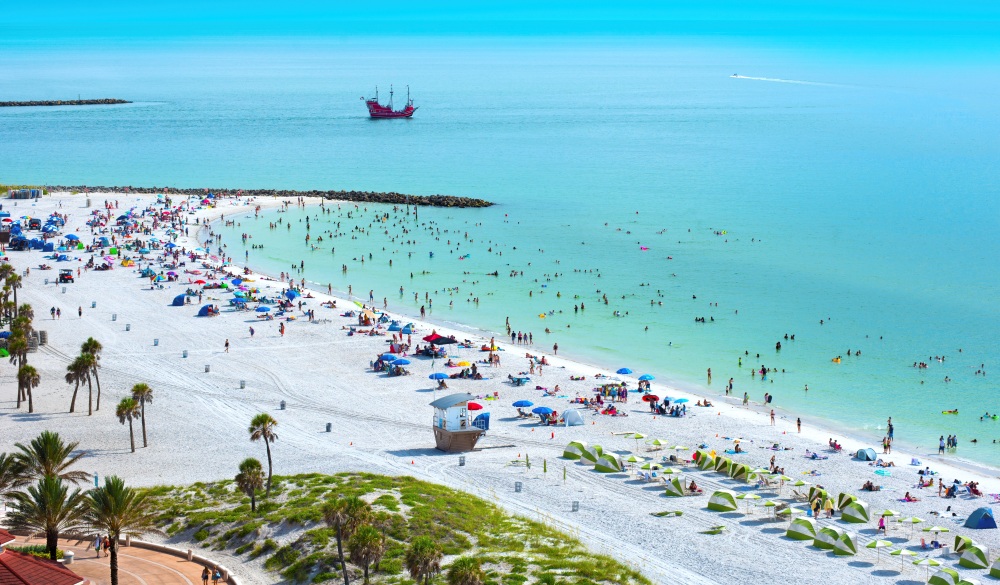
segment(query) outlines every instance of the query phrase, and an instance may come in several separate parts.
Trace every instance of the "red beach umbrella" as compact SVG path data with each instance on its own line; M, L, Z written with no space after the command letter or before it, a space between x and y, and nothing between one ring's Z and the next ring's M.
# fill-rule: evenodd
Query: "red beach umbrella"
M657 402L659 401L659 397L655 395L649 394L644 396L643 396L642 400L645 402Z
M206 281L200 279L193 282L196 284L202 285L206 284Z
M482 410L483 406L480 404L472 402L469 402L467 406L468 410L473 411L478 410Z

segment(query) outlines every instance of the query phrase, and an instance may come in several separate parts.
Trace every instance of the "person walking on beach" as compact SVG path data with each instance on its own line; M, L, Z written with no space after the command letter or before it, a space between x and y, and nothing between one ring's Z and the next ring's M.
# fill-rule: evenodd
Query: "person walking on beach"
M109 557L109 551L111 544L111 539L110 535L106 535L103 540L103 547L104 557Z
M745 391L742 403L745 406L747 406L749 401L748 393L746 392Z
M56 311L56 315L57 319L61 319L61 308L57 308Z
M50 313L51 317L54 321L55 317L55 314L56 310L54 306L52 308L51 306Z
M221 570L217 567L216 567L213 572L212 577L213 581L213 585L218 585L219 582L222 578Z
M251 339L254 337L255 331L253 327L251 326L250 325L249 330L250 337Z
M558 343L555 343L553 346L553 354L556 355L558 354Z
M775 413L773 409L771 409L770 412L770 422L771 426L775 426Z
M279 323L279 332L282 337L284 336L285 331L285 327L284 323Z
M945 441L943 435L939 437L939 447L938 454L944 454L945 450Z
M79 318L82 318L82 306L79 306L78 309L78 314Z
M201 576L202 581L202 585L208 585L208 582L211 576L211 571L206 565L203 569Z
M101 534L96 534L95 540L93 544L95 551L97 557L99 558L102 547L103 542Z
M800 433L801 433L801 419L799 418L798 417L796 421L797 427L797 432Z
M230 345L230 343L228 337L225 341L225 353L229 353Z

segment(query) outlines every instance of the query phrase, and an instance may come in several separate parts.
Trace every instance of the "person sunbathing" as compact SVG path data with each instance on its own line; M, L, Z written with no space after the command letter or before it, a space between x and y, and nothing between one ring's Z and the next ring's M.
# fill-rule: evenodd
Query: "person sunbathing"
M445 365L448 367L454 367L456 366L455 361L454 363L452 359L449 359L446 363Z
M910 492L906 492L903 499L904 502L915 502L919 501L919 499L915 497L911 496Z
M697 485L693 479L692 480L688 487L688 491L689 491L693 493L702 493L702 491Z
M519 407L517 409L518 417L523 418L529 418L532 416L531 415L525 412Z

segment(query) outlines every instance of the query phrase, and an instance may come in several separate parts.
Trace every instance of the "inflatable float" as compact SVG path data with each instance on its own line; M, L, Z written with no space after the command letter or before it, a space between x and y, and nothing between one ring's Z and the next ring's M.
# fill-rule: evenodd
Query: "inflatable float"
M949 414L956 415L959 413L958 409L953 409L955 410L948 410L942 411L942 414Z

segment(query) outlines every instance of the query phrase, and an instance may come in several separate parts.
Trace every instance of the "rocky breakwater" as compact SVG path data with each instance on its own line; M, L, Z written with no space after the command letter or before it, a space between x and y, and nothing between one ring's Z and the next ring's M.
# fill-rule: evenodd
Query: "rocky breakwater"
M92 105L108 105L127 104L132 102L125 100L110 98L105 98L101 99L54 100L24 101L0 101L0 107L25 107L48 106L69 106Z
M483 199L448 195L410 195L393 192L377 192L345 190L302 190L254 189L180 188L113 186L49 186L45 188L50 192L70 192L119 193L160 194L190 196L205 196L209 193L225 197L241 196L290 197L318 197L331 200L441 207L470 208L491 207L494 203Z

